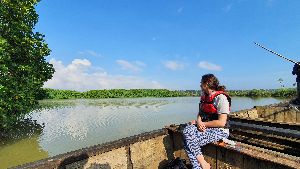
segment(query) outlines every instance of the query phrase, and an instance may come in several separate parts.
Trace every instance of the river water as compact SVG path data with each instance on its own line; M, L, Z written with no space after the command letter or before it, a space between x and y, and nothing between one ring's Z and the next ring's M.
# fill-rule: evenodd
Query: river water
M178 124L185 123L196 117L198 109L199 97L177 97L175 98L137 98L115 99L88 99L66 100L46 100L40 101L41 108L31 112L28 117L35 121L34 125L29 122L21 125L22 136L15 139L5 141L0 147L0 168L5 168L45 158L78 149L138 134L156 129L159 129L171 124ZM234 111L251 108L254 106L271 104L280 102L283 99L267 98L254 99L245 97L233 97L231 110Z

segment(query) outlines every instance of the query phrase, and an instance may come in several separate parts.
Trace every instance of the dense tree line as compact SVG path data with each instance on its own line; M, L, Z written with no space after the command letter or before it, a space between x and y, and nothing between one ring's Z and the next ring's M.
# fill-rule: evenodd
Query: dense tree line
M128 89L130 90L122 89L100 90L92 90L84 92L81 92L69 90L45 89L40 92L39 99L67 99L90 98L128 98L151 97L181 97L194 96L199 97L201 92L200 90L175 90L175 91L164 89ZM280 97L291 98L296 96L296 88L284 88L282 89L275 89L267 90L263 89L243 90L229 90L228 92L230 96L258 97Z
M296 88L283 88L279 89L261 89L243 90L230 90L229 93L232 96L237 96L254 97L274 97L289 98L296 97L297 95L297 93Z
M84 92L81 92L69 90L44 89L41 93L39 97L41 99L67 99L88 98L129 98L150 97L177 97L190 96L191 94L186 92L180 91L172 91L165 89L128 89L130 90L122 89L100 90L92 90Z

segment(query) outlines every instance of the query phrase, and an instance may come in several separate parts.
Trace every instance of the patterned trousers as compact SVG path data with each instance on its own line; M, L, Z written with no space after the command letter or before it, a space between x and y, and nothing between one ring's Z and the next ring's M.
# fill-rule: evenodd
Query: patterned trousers
M187 125L183 131L184 141L184 148L187 153L188 156L192 165L193 165L193 169L201 169L201 167L199 163L196 158L196 156L201 155L202 155L201 147L209 143L213 142L218 141L224 138L228 138L229 134L225 132L224 131L223 129L219 128L207 128L205 132L200 132L195 125Z

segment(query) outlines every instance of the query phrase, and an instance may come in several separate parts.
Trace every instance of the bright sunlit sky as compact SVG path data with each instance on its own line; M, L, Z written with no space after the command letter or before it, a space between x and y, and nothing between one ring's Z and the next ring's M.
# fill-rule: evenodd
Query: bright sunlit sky
M87 1L81 0L42 0L36 7L39 17L39 21L36 26L36 31L43 33L52 53L46 59L55 66L56 72L51 80L46 83L44 87L84 91L92 89L133 88L165 88L173 90L182 89L199 89L199 83L202 75L208 73L214 73L228 89L269 89L280 88L279 78L283 79L283 84L287 87L292 87L296 77L291 74L294 65L254 45L257 42L293 60L300 60L300 0L294 0L91 0Z

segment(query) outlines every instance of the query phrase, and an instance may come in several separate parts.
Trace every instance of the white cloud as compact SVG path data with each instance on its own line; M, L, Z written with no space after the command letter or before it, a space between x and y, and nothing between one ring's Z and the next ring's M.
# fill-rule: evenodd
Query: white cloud
M118 60L115 62L120 65L122 70L126 70L134 72L139 72L141 71L141 67L146 65L143 62L139 61L130 62L125 60Z
M92 67L92 63L86 59L74 59L71 64L65 66L62 62L52 58L49 62L53 64L56 71L53 76L53 78L45 83L44 86L45 88L64 89L81 91L85 91L95 89L117 89L121 88L125 89L140 88L151 88L149 89L158 88L164 88L159 82L155 81L148 80L144 78L136 76L112 75L104 71L100 68L96 68Z
M102 55L92 50L86 50L84 51L79 51L78 54L85 56L92 56L98 58L102 57Z
M222 67L218 65L204 61L202 61L198 63L198 67L203 69L215 71L221 71L222 69Z
M140 61L134 61L135 64L139 66L146 66L146 64Z
M184 69L184 64L177 61L166 61L164 64L165 67L172 70L180 70Z
M67 69L74 72L80 71L79 72L86 70L89 67L91 66L90 60L89 62L87 59L74 59L71 64L67 66ZM62 64L61 62L60 64Z

